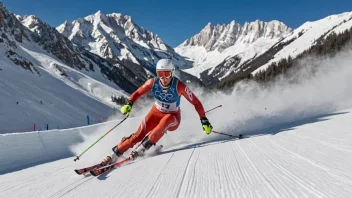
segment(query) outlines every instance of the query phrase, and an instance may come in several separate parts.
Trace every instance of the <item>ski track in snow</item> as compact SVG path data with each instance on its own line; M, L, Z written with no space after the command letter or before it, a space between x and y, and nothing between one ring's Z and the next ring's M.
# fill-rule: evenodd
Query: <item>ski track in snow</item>
M349 121L352 117L352 113L339 114L323 121L306 124L275 134L268 134L239 140L233 139L212 142L182 149L166 150L156 156L152 156L137 160L97 177L76 175L73 170L83 165L74 163L71 158L64 159L49 163L6 174L0 176L0 197L97 197L349 197L352 193L352 149Z

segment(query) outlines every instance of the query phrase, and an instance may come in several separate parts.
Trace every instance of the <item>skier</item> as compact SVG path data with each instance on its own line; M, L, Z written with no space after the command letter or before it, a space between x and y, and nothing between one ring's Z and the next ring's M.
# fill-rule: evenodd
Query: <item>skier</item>
M137 149L132 151L131 154L132 160L139 156L143 156L144 152L159 141L166 131L173 131L177 129L181 121L180 104L181 95L185 97L189 102L193 104L200 117L200 119L203 129L206 134L210 134L212 130L212 126L205 115L203 105L187 86L177 78L173 76L174 67L172 61L169 59L160 59L157 64L156 68L157 78L152 78L147 81L130 96L127 104L121 107L120 111L125 115L130 113L133 105L138 99L140 97L150 91L151 91L156 100L152 108L145 118L139 126L136 132L127 137L124 137L119 144L112 148L113 152L102 161L101 165L104 166L109 164L114 161L126 151L131 148L137 143L143 141Z

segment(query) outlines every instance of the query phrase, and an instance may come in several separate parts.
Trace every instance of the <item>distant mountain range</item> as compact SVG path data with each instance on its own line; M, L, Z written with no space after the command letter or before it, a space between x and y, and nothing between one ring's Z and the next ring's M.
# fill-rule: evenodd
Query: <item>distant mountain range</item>
M63 123L89 113L97 116L104 116L120 105L113 102L112 97L127 97L149 78L155 76L155 64L162 58L169 58L173 60L176 66L176 75L188 84L194 83L204 86L214 86L229 79L256 73L267 68L269 64L289 56L293 58L328 36L333 33L339 33L352 27L352 12L348 12L329 16L317 21L304 23L294 30L279 21L264 22L259 20L241 25L233 20L230 24L216 25L208 24L197 34L188 39L174 49L166 44L157 35L136 24L131 17L117 13L105 14L100 11L94 14L67 23L67 21L55 28L33 15L25 16L16 15L7 10L4 5L0 3L0 69L0 82L7 99L0 100L0 105L6 105L14 109L18 106L8 105L24 99L29 103L27 113L18 112L13 115L13 119L20 118L24 120L33 112L39 113L43 118L49 109L41 104L32 106L33 101L38 101L42 98L57 102L56 110L61 109L69 109ZM99 107L103 112L91 108L87 110L84 103ZM69 93L70 97L63 97L63 93ZM79 110L74 110L71 105L76 106ZM27 124L32 121L23 121Z

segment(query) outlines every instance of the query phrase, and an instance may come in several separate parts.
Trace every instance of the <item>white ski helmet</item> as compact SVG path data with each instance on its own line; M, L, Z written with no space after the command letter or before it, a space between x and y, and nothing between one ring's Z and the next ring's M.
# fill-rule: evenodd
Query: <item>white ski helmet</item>
M157 63L156 67L156 71L169 71L173 72L175 69L171 59L160 59Z

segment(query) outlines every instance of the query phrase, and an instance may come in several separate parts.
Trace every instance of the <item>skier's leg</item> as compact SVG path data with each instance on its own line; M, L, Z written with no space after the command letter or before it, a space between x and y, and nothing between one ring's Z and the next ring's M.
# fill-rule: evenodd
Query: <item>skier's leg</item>
M112 162L117 161L117 158L130 148L131 148L137 143L141 141L149 131L157 125L160 118L161 117L157 115L153 109L152 109L141 123L138 128L136 132L127 137L124 137L120 143L112 148L112 150L111 154L104 159L102 163L103 166Z
M117 143L119 144L115 146L112 149L112 153L103 160L102 165L107 164L108 164L117 160L117 158L130 148L132 148L134 145L142 140L148 132L158 124L158 117L153 110L151 110L144 119L139 126L136 132L127 137L124 137L121 142Z
M124 153L126 151L130 148L131 148L137 143L141 141L142 141L146 134L154 128L158 123L161 117L154 111L152 109L141 123L138 128L137 131L128 137L126 138L118 144L117 149L120 153Z
M151 132L148 138L149 138L149 141L153 144L157 143L159 141L166 131L172 131L176 130L179 126L181 119L180 112L173 114L167 114L161 119L159 123Z
M179 122L175 125L171 125L165 130L170 131L175 131L179 126L181 122L181 113L179 112L175 114L173 114L176 118L178 121Z
M163 117L157 121L159 122L155 128L153 128L149 135L144 138L141 144L136 150L132 151L131 156L134 159L139 156L143 156L145 151L147 150L157 142L164 134L167 130L176 130L178 127L180 123L180 112L172 114L167 114L161 113L159 114Z

